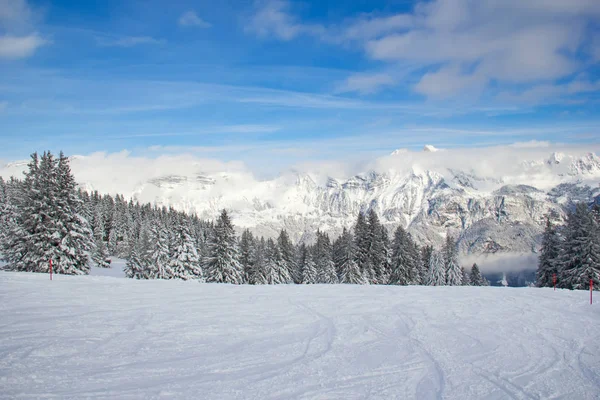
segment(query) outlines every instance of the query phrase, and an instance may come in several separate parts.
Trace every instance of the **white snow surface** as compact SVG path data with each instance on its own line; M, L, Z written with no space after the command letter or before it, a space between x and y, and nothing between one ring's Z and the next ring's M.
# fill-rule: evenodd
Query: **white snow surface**
M125 273L123 269L126 264L126 260L117 258L115 257L111 257L111 261L110 268L102 268L92 265L90 269L90 275L95 276L103 276L110 277L125 278Z
M600 305L588 305L589 292L529 288L332 286L236 286L177 281L138 281L97 276L56 276L52 282L43 274L0 272L0 399L26 398L97 399L559 399L597 399L600 392Z

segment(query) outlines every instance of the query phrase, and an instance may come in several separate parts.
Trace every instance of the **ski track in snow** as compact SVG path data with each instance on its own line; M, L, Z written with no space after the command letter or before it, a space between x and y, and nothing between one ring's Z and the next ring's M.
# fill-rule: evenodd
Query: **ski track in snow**
M101 276L76 277L58 276L50 283L47 275L0 272L0 399L182 399L596 399L600 398L600 305L588 305L589 292L525 288L328 286L237 286L175 281L138 281Z

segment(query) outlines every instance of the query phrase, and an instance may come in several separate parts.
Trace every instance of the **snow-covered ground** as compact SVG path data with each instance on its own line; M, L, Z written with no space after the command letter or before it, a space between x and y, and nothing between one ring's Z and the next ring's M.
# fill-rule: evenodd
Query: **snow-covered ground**
M126 260L117 258L115 257L111 257L111 261L110 268L100 268L94 265L91 266L90 271L90 275L95 276L103 276L112 277L125 278L125 274L123 269L126 263Z
M42 274L0 272L0 398L123 399L414 399L598 399L600 391L600 305L589 305L587 291L558 291L530 288L325 286L234 286L175 281L138 281L97 276L85 277L58 276L51 282Z

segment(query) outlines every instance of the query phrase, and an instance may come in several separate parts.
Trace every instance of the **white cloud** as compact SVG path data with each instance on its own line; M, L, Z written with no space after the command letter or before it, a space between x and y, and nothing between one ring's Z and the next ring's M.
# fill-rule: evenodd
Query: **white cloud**
M590 33L586 27L600 18L600 2L596 0L503 0L444 0L422 1L416 4L412 12L384 15L369 14L335 25L328 26L303 23L291 13L289 3L279 0L260 3L249 30L261 36L271 36L284 40L290 40L300 35L311 35L332 43L353 43L362 47L369 58L386 62L415 65L419 68L438 68L438 72L430 72L414 86L416 91L431 97L444 97L464 93L465 88L475 97L492 84L535 84L554 82L586 69L588 65L578 52L583 47L590 48L589 57L600 60L600 45L587 46Z
M160 39L156 39L152 37L148 36L126 36L122 37L96 37L98 45L106 47L133 47L139 45L156 45L165 43L165 41Z
M195 26L193 27L207 28L211 27L211 24L205 21L197 15L196 11L187 11L180 16L178 22L180 26L188 27Z
M281 0L268 0L264 1L257 1L256 6L257 10L246 27L246 31L253 33L261 37L267 37L272 36L281 40L288 41L293 39L302 34L314 35L318 36L324 34L325 30L323 26L316 24L304 24L299 22L289 13L290 5L287 1Z
M19 37L6 35L4 36L0 36L0 58L11 59L17 59L29 57L40 47L48 43L45 39L42 38L36 33L30 35Z
M486 80L481 75L469 74L465 74L461 72L459 66L454 65L442 68L436 72L426 73L414 87L415 91L429 97L444 98L452 96L458 92L475 91L479 91L486 85Z
M590 93L600 91L600 81L591 81L578 78L568 83L562 84L539 84L518 92L503 92L499 93L498 98L500 100L514 102L533 104L547 103L557 103L566 102L577 97L576 96L580 94Z
M349 92L357 92L365 94L371 94L378 91L385 86L390 86L395 84L395 79L387 73L377 73L375 74L356 74L349 77L337 87L336 92L340 93Z
M25 0L0 0L0 28L9 31L20 31L31 28L34 17L34 12Z
M25 58L33 55L38 48L49 43L49 40L43 38L39 33L35 32L34 25L39 16L37 12L33 10L25 0L0 0L0 60L2 58L11 60Z
M413 16L408 14L400 14L385 17L365 16L355 20L346 27L342 29L341 38L343 40L357 40L362 41L369 39L376 38L389 33L404 29L409 29L413 26L414 20Z

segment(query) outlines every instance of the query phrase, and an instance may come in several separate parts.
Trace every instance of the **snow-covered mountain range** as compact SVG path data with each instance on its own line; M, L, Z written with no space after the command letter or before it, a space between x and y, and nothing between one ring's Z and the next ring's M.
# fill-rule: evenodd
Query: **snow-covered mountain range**
M73 158L72 167L78 181L85 189L111 193L121 193L144 202L152 202L196 213L205 218L213 218L223 207L231 210L237 229L249 228L260 235L275 236L281 228L286 228L294 240L312 240L317 228L337 235L343 227L352 227L358 212L374 207L387 227L405 226L420 242L440 244L449 231L460 238L460 249L463 254L500 253L530 253L538 247L544 216L551 209L562 215L573 201L591 201L600 195L600 158L589 149L565 147L560 152L548 145L535 144L491 147L479 149L442 150L427 144L422 151L396 150L391 154L350 168L342 163L324 166L318 164L284 172L275 177L259 179L240 163L222 163L185 156L152 159L136 158L124 153L110 155L100 154ZM18 175L25 168L25 163L11 163L0 170L1 176Z

